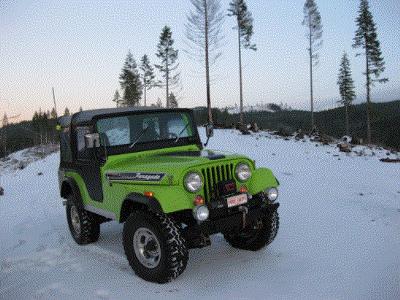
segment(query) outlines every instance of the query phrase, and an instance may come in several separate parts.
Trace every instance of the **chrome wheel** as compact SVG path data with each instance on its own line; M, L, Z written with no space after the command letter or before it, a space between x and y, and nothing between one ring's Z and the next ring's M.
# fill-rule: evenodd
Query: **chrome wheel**
M147 228L140 227L142 228L138 228L134 234L133 241L134 251L137 258L141 264L148 268L152 269L158 266L161 258L161 251L160 244L155 234Z
M72 225L74 230L76 234L77 235L79 236L81 232L81 227L79 215L78 211L75 205L73 205L70 210L71 220Z

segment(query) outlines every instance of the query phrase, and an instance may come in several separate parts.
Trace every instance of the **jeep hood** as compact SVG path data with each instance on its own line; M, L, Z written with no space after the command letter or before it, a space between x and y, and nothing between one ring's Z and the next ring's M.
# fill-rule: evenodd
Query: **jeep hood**
M112 162L106 164L105 169L105 173L140 173L163 174L168 176L172 175L174 178L174 184L177 184L177 180L183 177L183 173L192 170L198 170L200 167L208 165L215 165L238 159L248 160L248 158L244 156L234 154L230 154L209 150L196 151L191 150L187 151L176 151L165 153L154 153L149 155L133 156L126 156L118 158L114 156Z

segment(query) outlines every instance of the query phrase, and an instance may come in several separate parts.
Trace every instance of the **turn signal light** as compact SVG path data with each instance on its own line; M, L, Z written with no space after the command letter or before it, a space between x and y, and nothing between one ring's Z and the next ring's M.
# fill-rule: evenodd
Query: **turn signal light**
M144 196L151 198L154 196L154 193L150 191L145 191L144 194Z
M194 200L194 205L196 206L200 206L205 204L205 200L204 199L201 195L197 195Z
M240 193L247 193L248 191L247 187L245 186L241 186L239 190Z

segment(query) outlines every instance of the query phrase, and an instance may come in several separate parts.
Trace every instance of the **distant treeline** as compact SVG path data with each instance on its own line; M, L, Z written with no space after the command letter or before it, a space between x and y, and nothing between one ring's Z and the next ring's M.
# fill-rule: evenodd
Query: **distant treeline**
M58 134L56 130L56 126L57 122L54 115L53 117L50 112L43 112L39 111L34 114L32 121L24 121L14 124L8 124L6 127L0 128L1 145L0 150L0 157L4 157L7 154L23 149L37 145L43 144L56 143L58 142ZM7 144L4 146L4 141Z
M372 103L371 110L372 136L372 141L376 144L382 145L400 150L400 101L396 101L383 103ZM256 122L258 126L263 129L276 130L281 130L292 133L300 129L304 132L309 131L310 112L298 110L282 110L274 112L245 112L245 123ZM341 107L315 113L315 122L319 132L335 137L339 138L345 135L346 131L344 119L345 119L345 108ZM350 121L350 134L358 139L362 139L366 142L366 104L360 104L349 107ZM235 126L239 118L239 114L228 114L225 110L213 109L214 122L217 126L226 127L230 127ZM207 123L207 113L206 108L197 108L195 111L195 118L199 125Z
M33 121L24 121L17 124L10 124L4 128L0 128L0 137L6 130L7 142L7 153L11 153L31 146L53 142L58 142L58 135L56 131L56 119L51 114L38 112L34 116ZM373 143L400 150L400 100L386 103L372 103L372 137ZM293 133L300 129L304 132L309 131L309 126L310 112L298 110L288 110L282 109L275 112L267 112L263 111L251 112L246 112L244 115L246 123L256 122L259 128ZM339 138L345 135L346 130L344 121L345 115L345 109L343 107L329 110L327 110L315 113L315 119L318 130L322 133ZM366 130L365 126L366 104L360 104L349 107L350 121L350 131L352 136L366 141ZM214 122L216 126L228 128L236 126L239 116L238 114L229 114L225 109L213 109ZM196 122L200 126L207 123L207 108L194 108ZM0 147L0 157L4 157L4 147Z

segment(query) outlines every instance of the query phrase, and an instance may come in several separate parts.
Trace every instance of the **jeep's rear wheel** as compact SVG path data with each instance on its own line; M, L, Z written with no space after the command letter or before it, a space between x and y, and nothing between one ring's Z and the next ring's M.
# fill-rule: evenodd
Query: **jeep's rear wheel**
M232 247L245 250L257 251L263 248L271 243L275 238L277 234L279 227L279 216L276 210L264 217L259 219L256 223L252 225L238 233L225 233L224 236L226 240Z
M123 244L126 256L131 267L138 276L148 281L160 283L166 283L179 276L185 270L188 259L188 252L185 241L181 234L179 229L171 218L165 215L141 211L134 211L128 218L124 225L123 234Z
M70 196L67 201L66 209L67 219L69 227L70 232L73 238L78 244L83 245L95 242L98 240L100 233L100 223L93 214L87 211L77 204L77 202L74 196Z

